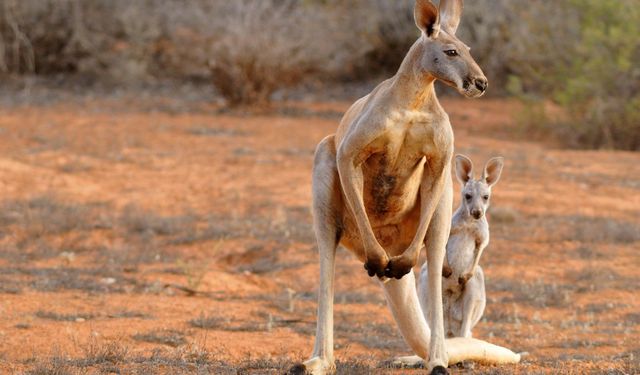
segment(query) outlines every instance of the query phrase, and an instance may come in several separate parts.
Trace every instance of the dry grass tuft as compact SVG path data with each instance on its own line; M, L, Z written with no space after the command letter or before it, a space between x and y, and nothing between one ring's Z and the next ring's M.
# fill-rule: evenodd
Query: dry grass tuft
M491 206L488 213L489 215L489 220L491 223L502 224L509 224L513 223L517 220L519 216L519 212L515 209L511 207Z
M117 365L125 362L129 354L129 348L120 344L117 342L99 342L96 340L91 340L88 346L83 349L85 357L79 360L73 361L78 367L88 367L103 364L108 364Z
M38 318L51 320L58 321L68 321L73 322L90 320L95 318L95 315L90 313L65 314L48 311L38 310L35 314Z
M487 280L487 294L491 294L497 292L508 292L512 296L501 299L501 302L507 302L522 303L537 307L563 307L571 304L571 299L575 286L570 284L546 283L542 280L538 280L534 282L520 282L507 279Z
M26 374L31 375L69 375L78 373L77 371L73 371L71 367L58 358L52 358L47 361L38 361L36 365L31 369L26 372Z
M187 344L187 341L184 333L176 330L156 330L145 333L140 333L132 336L135 340L147 342L152 343L156 343L165 345L173 347L178 347Z

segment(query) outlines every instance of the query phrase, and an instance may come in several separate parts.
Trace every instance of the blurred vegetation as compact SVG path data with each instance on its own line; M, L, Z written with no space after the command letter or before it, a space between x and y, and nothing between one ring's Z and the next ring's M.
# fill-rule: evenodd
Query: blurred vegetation
M526 50L543 52L542 58L521 59L516 75L511 77L510 87L511 92L526 100L528 108L525 112L531 114L524 123L528 130L554 134L566 144L575 147L600 148L616 148L640 151L640 64L640 6L640 2L633 0L601 1L596 0L572 0L558 3L554 6L555 17L525 18L529 23L528 28L537 38L522 38ZM545 111L544 99L553 101L565 110L555 116ZM565 22L556 22L556 16Z
M137 0L2 0L0 4L0 76L78 76L92 82L111 82L128 85L163 80L211 82L230 105L266 105L275 92L305 82L333 83L381 78L394 73L408 49L418 36L412 13L414 0L233 0ZM466 2L464 16L457 35L472 48L472 53L489 78L492 95L514 95L525 100L532 115L524 124L528 131L554 135L574 147L640 149L640 37L640 3L636 0L599 1L595 0L540 1L514 0L475 0ZM560 116L546 112L549 102L563 108Z

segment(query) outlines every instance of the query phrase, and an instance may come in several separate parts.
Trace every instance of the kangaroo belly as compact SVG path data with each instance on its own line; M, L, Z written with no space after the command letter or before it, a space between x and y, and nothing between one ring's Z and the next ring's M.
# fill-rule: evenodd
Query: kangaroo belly
M453 235L449 238L446 249L446 254L448 262L453 272L452 279L456 279L470 270L474 262L475 246L476 241L474 237L465 233L458 233L460 234Z
M380 244L390 256L399 255L409 246L416 232L420 217L420 184L424 167L424 158L418 157L412 157L408 154L401 152L392 158L386 154L375 154L363 163L363 200L368 219L375 236ZM346 209L342 218L343 227L341 244L358 256L362 260L366 259L361 237L355 220Z
M393 256L400 255L410 244L417 230L419 222L419 206L416 206L403 217L404 218L395 224L377 225L372 225L372 229L378 242L385 250L389 256ZM362 239L354 218L346 211L342 219L342 231L340 241L341 245L356 255L361 261L365 261L365 251L362 243Z
M363 165L364 184L363 191L363 198L368 217L373 226L381 226L400 223L414 208L418 203L420 183L424 167L422 159L409 159L397 161L392 165L385 154L374 156Z

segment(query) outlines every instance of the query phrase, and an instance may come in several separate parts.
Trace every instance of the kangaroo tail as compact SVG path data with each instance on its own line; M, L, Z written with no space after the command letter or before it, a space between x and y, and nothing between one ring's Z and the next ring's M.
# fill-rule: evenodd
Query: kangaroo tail
M445 344L446 349L449 359L449 365L468 360L485 364L512 364L519 363L521 359L521 355L508 349L479 339L455 337L446 339Z

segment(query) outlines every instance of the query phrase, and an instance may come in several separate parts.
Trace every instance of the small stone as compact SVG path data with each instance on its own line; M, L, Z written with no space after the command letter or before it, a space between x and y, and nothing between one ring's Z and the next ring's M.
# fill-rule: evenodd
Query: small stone
M112 284L116 283L116 279L112 277L106 277L108 278L103 278L101 279L101 283L108 285L112 285Z
M72 262L75 260L76 256L77 255L73 252L68 252L67 251L60 253L60 255L59 256L68 262Z

